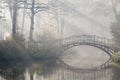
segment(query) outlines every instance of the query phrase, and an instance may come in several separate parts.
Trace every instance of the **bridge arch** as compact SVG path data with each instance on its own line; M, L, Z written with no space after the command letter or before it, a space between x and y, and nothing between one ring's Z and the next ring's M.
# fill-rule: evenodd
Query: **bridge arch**
M111 58L113 53L116 53L118 50L117 49L113 47L114 42L110 39L104 38L105 37L100 37L93 35L80 35L76 36L73 36L66 38L58 40L57 41L58 48L59 52L59 56L60 56L64 53L63 52L73 47L77 46L86 45L98 48L100 49L110 56L110 59L109 60L98 67L96 67L100 69L103 68L108 67L110 64L112 59ZM66 66L68 67L66 68L74 69L72 66L68 65L62 61L63 65Z
M92 44L88 44L84 43L85 44L81 43L72 43L74 44L70 44L63 47L65 48L61 49L60 54L61 55L67 50L72 48L76 46L81 46L85 45L94 47L99 49L103 51L111 57L114 52L114 50L107 46L100 45L96 44L97 45Z
M109 39L102 37L98 37L94 35L80 35L76 36L72 36L67 38L61 39L57 41L58 43L57 44L59 47L59 51L60 55L65 51L73 47L77 46L86 45L95 47L100 49L105 52L111 57L113 53L117 52L117 51L113 46L114 42L110 39Z

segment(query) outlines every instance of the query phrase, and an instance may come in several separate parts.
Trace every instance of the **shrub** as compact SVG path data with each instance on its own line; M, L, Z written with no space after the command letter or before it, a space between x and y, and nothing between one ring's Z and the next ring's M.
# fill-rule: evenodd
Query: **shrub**
M120 65L120 52L113 54L113 58L114 62L119 63Z
M18 62L19 61L20 62L25 61L29 58L27 54L26 48L25 45L26 47L25 41L23 37L23 36L16 34L18 35L13 36L15 37L4 41L1 41L0 44L0 63L1 65L6 64L10 64L14 62Z

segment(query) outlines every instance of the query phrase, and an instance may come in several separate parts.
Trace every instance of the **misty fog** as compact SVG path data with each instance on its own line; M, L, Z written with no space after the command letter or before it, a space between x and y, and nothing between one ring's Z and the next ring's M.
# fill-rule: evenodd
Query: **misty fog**
M38 79L45 80L84 80L113 80L114 78L112 70L114 69L108 69L109 63L103 64L106 62L111 60L110 64L117 65L113 63L113 59L115 56L116 62L119 62L118 56L113 54L120 51L120 32L119 28L115 28L120 25L119 23L120 19L120 0L0 0L0 57L0 64L5 65L1 70L0 66L0 80L2 79L2 76L6 80L10 79L15 80L24 76L24 80L40 80ZM79 69L90 69L95 68L99 66L103 67L104 66L106 70L102 69L95 72L94 71L90 72L77 72L67 69L66 70L66 66L61 68L60 59L66 64L73 68ZM4 71L8 73L7 78L3 73ZM14 78L14 74L18 76ZM12 71L9 74L8 70ZM8 75L13 73L12 76ZM66 50L63 53L62 50ZM14 73L14 69L17 72ZM17 71L16 69L18 69L18 74ZM62 54L59 56L58 54ZM114 75L116 74L114 71ZM102 66L100 65L105 64ZM100 78L96 77L99 76ZM14 63L15 60L15 65ZM107 64L107 69L106 67Z
M50 35L56 35L56 37L61 37L59 36L67 37L73 35L75 35L88 34L101 36L111 38L110 28L111 22L115 22L115 18L114 14L112 10L112 6L110 0L89 0L75 0L77 1L71 0L47 0L41 1L43 0L37 0L36 3L43 3L50 7L48 10L45 10L41 11L35 15L35 26L34 35L43 35L43 32L50 33L52 34ZM30 16L25 12L24 34L28 37L29 27L27 26L30 26ZM11 19L10 14L8 10L8 8L6 8L4 16L5 14L7 22L1 21L2 25L5 25L6 27L9 25L11 25ZM20 9L18 15L18 28L20 32L22 26L20 26L22 23L23 17L20 17L24 15L23 14L24 10L22 9ZM9 26L6 31L7 33L7 31L11 34ZM5 26L4 28L6 29ZM59 30L59 34L58 32ZM118 7L119 9L119 6ZM29 10L28 11L29 13Z

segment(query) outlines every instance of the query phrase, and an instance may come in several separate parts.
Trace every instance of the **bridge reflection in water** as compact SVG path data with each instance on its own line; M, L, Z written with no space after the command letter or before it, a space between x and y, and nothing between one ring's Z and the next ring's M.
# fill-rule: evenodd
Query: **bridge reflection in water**
M28 68L24 71L25 70L21 71L20 71L16 69L12 70L13 69L7 70L8 71L1 74L0 73L0 77L1 75L0 80L112 80L113 72L112 73L112 68L96 69L97 70L91 69L93 70L89 69L90 70L82 69L76 70L64 68L65 67L56 67L53 69L51 69L45 73L43 73L42 74L41 69L39 69L39 65L38 67Z
M32 76L34 76L34 79L30 79L29 77L31 76L26 76L25 80L111 80L108 78L112 76L112 69L105 69L94 71L95 70L91 71L84 72L83 70L81 71L74 71L68 70L64 68L60 68L58 69L57 69L52 72L48 73L44 75L40 75L36 73ZM27 75L29 74L28 72Z

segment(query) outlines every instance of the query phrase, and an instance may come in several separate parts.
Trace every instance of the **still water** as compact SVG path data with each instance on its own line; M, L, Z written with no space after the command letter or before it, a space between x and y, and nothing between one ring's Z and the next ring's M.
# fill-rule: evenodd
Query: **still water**
M111 76L110 78L111 74L111 70L108 70L104 72L105 71L100 71L94 72L90 71L92 72L76 72L68 70L61 68L63 69L57 69L57 70L52 72L52 75L51 73L46 75L47 76L42 76L36 73L34 74L34 80L40 80L40 79L43 80L111 80ZM33 80L33 79L30 79L29 73L26 73L26 75L28 75L25 80Z
M7 72L2 73L0 79L1 80L112 80L112 75L113 77L112 70L113 69L107 69L95 71L86 71L88 72L80 71L76 71L70 70L63 68L58 67L60 68L51 69L50 71L49 71L45 73L42 73L42 70L38 68L40 67L37 65L37 67L35 63L31 68L26 68L25 71L21 71L17 69L10 70Z
M96 70L90 68L95 67L96 67L102 64L108 60L109 58L109 56L107 54L100 50L92 47L82 46L84 47L77 47L67 50L69 51L64 52L62 56L61 55L61 60L66 64L73 67L75 69L69 69L65 66L60 66L62 65L58 60L57 65L51 66L53 67L47 66L47 70L45 67L38 63L32 63L32 64L27 66L19 64L9 67L9 66L5 68L4 67L0 69L0 80L120 80L119 76L120 70L116 68L109 68L109 67L104 69L100 69Z

